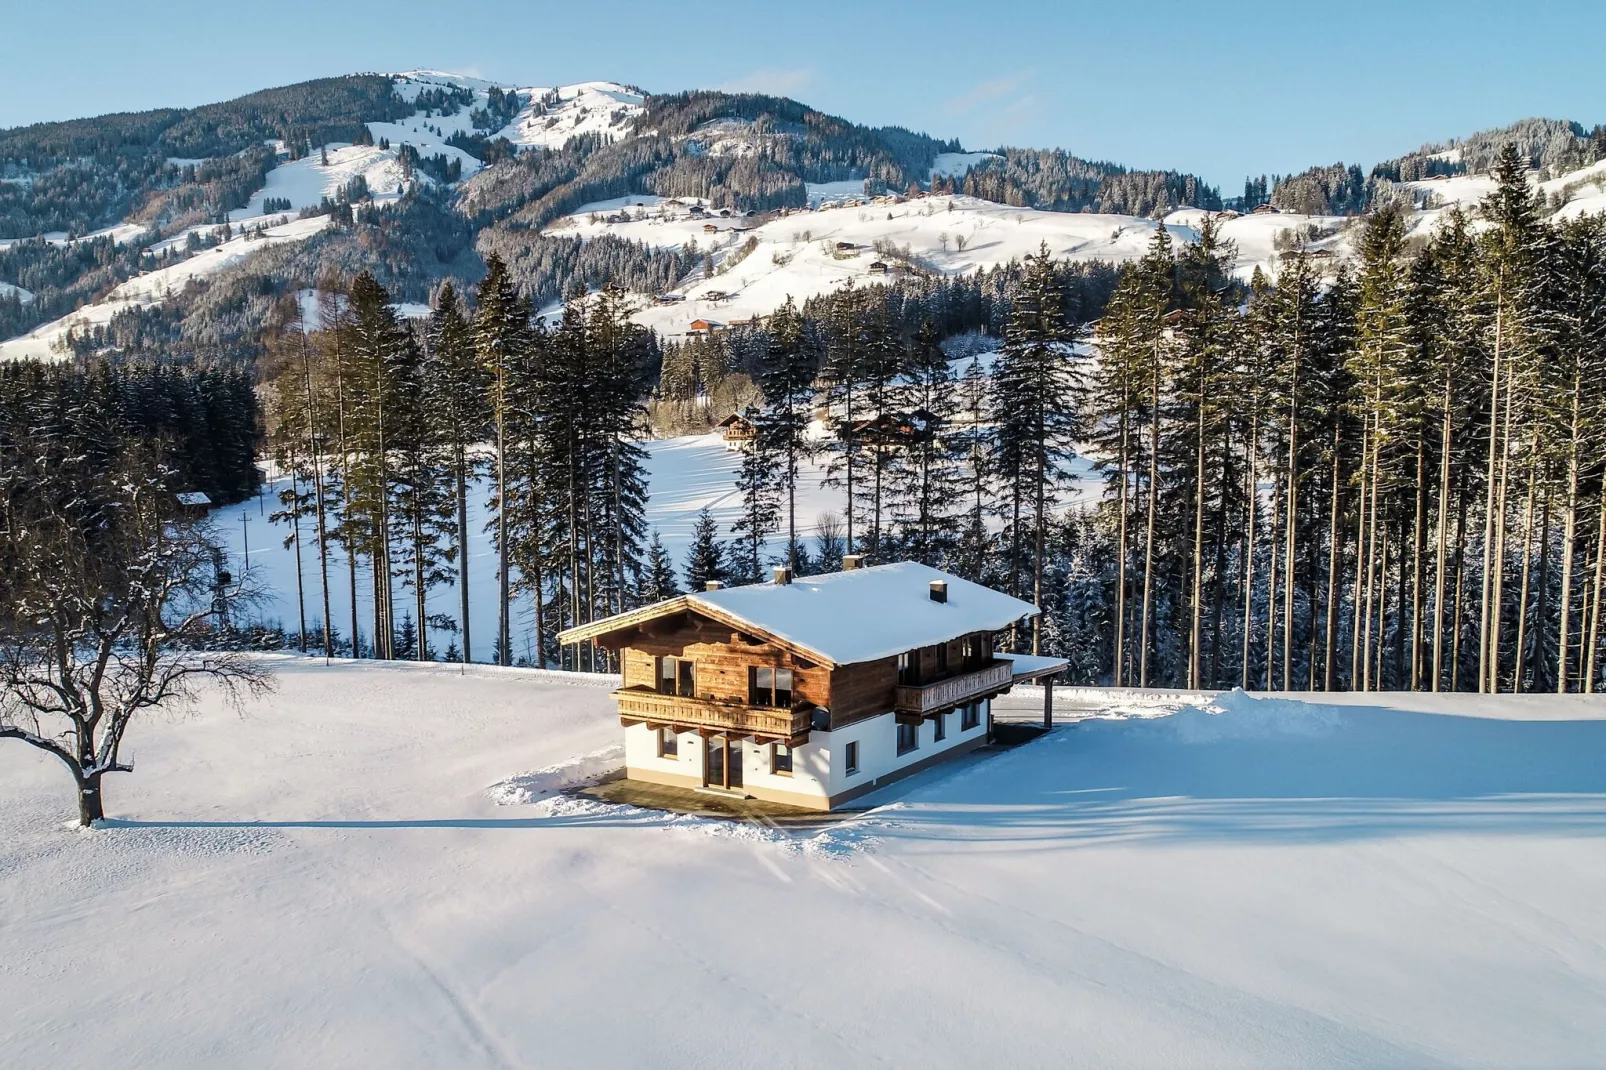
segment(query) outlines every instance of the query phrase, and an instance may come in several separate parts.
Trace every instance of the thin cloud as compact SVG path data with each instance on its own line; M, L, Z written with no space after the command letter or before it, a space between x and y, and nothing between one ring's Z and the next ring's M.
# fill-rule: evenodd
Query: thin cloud
M751 92L782 96L794 96L804 91L812 85L814 78L813 68L761 68L721 85L717 88L726 92Z
M947 101L946 110L952 114L962 116L970 115L987 106L1011 97L1017 98L1002 107L1011 107L1021 99L1031 99L1029 94L1023 95L1019 92L1033 77L1035 73L1031 68L1023 71L996 79L980 82L964 93Z

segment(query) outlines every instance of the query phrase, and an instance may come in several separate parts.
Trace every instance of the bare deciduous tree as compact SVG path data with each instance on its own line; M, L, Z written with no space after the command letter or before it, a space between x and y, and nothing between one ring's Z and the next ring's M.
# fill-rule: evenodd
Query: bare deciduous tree
M203 521L177 516L165 470L145 457L131 455L104 474L78 478L41 467L11 467L0 480L0 739L18 739L58 757L72 773L82 826L104 817L101 783L106 773L132 771L119 756L126 732L137 713L153 708L180 708L194 701L199 685L211 681L233 702L272 688L264 664L239 650L217 649L220 617L243 596L241 588L218 584L217 557Z

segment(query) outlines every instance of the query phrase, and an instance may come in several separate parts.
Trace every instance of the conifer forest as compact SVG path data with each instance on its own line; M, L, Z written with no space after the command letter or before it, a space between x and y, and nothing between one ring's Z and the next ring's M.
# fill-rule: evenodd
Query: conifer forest
M466 567L468 486L481 477L491 483L500 622L497 636L456 635L450 656L510 661L510 604L536 605L537 644L550 665L606 669L605 651L559 652L558 630L705 584L762 582L774 564L805 574L837 568L844 553L926 562L1038 602L1044 614L1013 634L1016 649L1068 657L1076 682L1193 688L1586 691L1600 686L1606 502L1606 228L1597 217L1545 223L1515 150L1506 149L1478 221L1455 211L1430 237L1408 235L1399 209L1377 205L1364 219L1353 266L1294 248L1276 273L1236 282L1227 269L1233 252L1207 216L1197 242L1174 245L1162 226L1142 260L1122 267L1054 262L1046 252L991 274L847 288L715 337L664 343L629 320L621 291L575 292L552 323L537 317L498 256L471 294L442 286L425 321L399 322L383 287L368 273L324 286L317 324L288 323L265 358L267 447L293 478L278 515L306 532L307 576L323 589L391 575L407 595L379 598L371 619L324 622L302 645L346 651L355 635L375 657L425 657L426 594ZM704 394L716 380L749 376L756 437L739 464L740 519L726 531L705 516L686 561L671 561L646 523L645 406ZM818 460L845 503L840 517L797 516L801 458ZM1002 336L992 361L951 357L943 342L970 330Z

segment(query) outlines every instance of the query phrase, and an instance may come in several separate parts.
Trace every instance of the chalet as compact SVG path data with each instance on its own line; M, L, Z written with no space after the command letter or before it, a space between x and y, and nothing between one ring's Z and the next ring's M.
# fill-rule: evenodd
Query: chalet
M757 438L757 426L753 420L751 411L739 413L733 413L726 417L718 426L721 432L727 450L744 450Z
M869 264L868 269L871 274L881 275L885 275L889 273L889 265L883 261L875 261Z
M1268 203L1264 203L1254 207L1251 214L1280 214L1280 209Z
M841 252L854 251L858 249L857 244L849 241L839 241L835 243L835 250Z
M692 321L688 326L688 333L695 334L710 334L720 329L722 325L718 322L700 318Z
M851 433L861 446L878 451L905 448L936 435L939 419L925 409L919 409L912 413L886 412L866 420L858 421L852 425Z
M685 300L685 296L681 294L669 292L654 295L653 302L658 305L667 305L680 303Z
M212 505L211 499L205 492L197 491L184 491L173 495L177 514L183 517L198 519L205 518Z
M990 738L992 698L1027 680L1049 679L1067 666L1062 659L996 653L998 633L1039 611L1032 604L912 561L867 568L850 555L839 573L796 579L779 568L772 583L694 592L568 630L557 637L566 645L591 642L620 654L623 684L615 693L625 739L626 774L630 779L745 796L815 809L831 809L937 762L971 751Z
M710 223L705 223L702 229L704 233L718 233L719 228L716 224Z

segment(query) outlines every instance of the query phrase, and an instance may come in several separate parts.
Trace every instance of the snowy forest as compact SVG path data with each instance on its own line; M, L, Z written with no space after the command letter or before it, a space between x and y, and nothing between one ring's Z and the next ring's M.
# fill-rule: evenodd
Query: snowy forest
M915 282L847 289L799 308L789 302L761 325L723 340L668 347L629 321L622 292L574 293L554 325L538 320L497 257L471 301L446 286L416 327L398 321L371 275L324 289L318 329L286 329L271 354L270 447L295 478L279 516L306 519L321 584L355 584L355 565L400 578L412 604L375 606L373 621L330 622L303 643L349 650L350 636L374 636L364 653L425 657L426 592L464 565L466 483L490 473L501 600L499 636L455 639L447 655L509 658L508 603L537 604L537 640L549 664L606 669L603 650L559 651L558 630L714 580L758 583L775 563L806 573L837 568L843 553L922 561L1036 601L1044 615L1010 637L1015 648L1069 657L1074 681L1152 686L1315 689L1592 690L1597 686L1606 537L1606 228L1597 216L1545 224L1517 153L1505 151L1479 222L1455 212L1430 240L1408 239L1400 211L1384 205L1368 215L1354 268L1294 250L1274 277L1233 280L1231 250L1207 219L1197 242L1175 247L1162 227L1144 259L1117 271L1056 263L1044 251L987 287ZM687 384L687 366L719 351L752 371L756 441L740 458L741 516L729 531L705 517L685 562L671 561L645 523L644 403ZM842 516L796 516L802 458L819 460L846 503ZM1003 335L995 356L953 360L941 344L956 330L988 324ZM1092 460L1098 496L1078 495L1073 457ZM349 575L331 575L327 548L338 543Z

